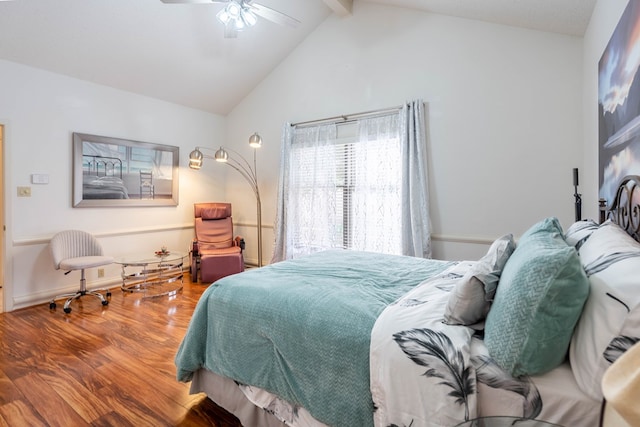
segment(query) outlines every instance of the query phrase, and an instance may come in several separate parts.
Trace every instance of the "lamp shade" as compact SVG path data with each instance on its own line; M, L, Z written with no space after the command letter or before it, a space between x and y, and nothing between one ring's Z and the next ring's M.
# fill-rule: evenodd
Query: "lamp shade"
M254 148L258 148L262 146L262 139L258 133L256 131L249 139L249 145Z
M618 422L609 424L605 421L604 426L636 426L640 425L640 406L638 402L638 396L640 396L640 342L638 342L619 357L605 372L602 381L603 394L607 403L607 411L611 408L614 412L613 418L617 418ZM627 424L621 422L620 418L624 420Z
M195 149L190 153L189 158L189 167L192 169L200 169L202 166L203 160L203 156L202 152L197 149Z
M216 161L221 162L227 162L228 160L228 154L221 146L220 149L216 151L215 155L214 156Z

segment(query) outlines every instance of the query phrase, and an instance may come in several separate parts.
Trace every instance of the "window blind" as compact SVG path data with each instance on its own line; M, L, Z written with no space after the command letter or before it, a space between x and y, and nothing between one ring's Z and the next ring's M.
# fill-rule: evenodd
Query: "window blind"
M380 133L379 125L370 128L369 120L379 121L380 117L339 127L334 137L308 139L303 137L294 139L291 149L288 201L289 219L288 224L293 253L303 254L330 248L340 248L400 254L401 250L400 220L401 186L401 150L396 121L387 123L384 127L395 124L394 129Z

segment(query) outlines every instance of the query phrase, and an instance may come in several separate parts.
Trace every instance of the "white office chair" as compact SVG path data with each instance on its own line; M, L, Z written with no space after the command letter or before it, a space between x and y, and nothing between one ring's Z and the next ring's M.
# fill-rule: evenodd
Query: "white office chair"
M111 296L111 292L108 290L100 289L93 291L86 290L85 269L109 264L113 263L113 258L109 256L104 256L102 248L97 239L89 233L78 230L69 230L60 232L53 236L49 245L56 270L66 270L65 274L69 274L72 270L81 270L80 289L74 293L59 295L53 298L50 302L50 309L56 309L55 299L67 298L63 308L65 313L71 313L71 302L85 295L92 295L100 299L103 306L108 305L108 301L99 291L106 291L107 298Z

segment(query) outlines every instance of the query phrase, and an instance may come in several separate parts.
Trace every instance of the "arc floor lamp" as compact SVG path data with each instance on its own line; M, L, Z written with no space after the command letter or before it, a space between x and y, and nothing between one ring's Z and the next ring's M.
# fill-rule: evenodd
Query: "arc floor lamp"
M239 172L247 181L250 185L256 198L257 208L257 238L258 266L262 268L262 235L261 212L261 203L258 185L256 162L256 149L262 147L262 139L258 133L254 133L249 139L249 144L253 149L253 166L241 155L232 149L220 147L213 156L203 154L202 150L214 150L206 147L197 147L189 154L189 167L197 170L201 168L205 158L209 158L224 163ZM234 153L234 156L230 156L229 152Z

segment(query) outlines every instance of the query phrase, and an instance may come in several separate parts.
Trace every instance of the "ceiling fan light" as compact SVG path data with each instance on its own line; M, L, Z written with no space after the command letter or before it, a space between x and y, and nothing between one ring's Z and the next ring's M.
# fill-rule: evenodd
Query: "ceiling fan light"
M242 9L242 7L235 1L231 1L226 7L225 9L232 19L238 19L240 16Z
M234 26L237 31L242 31L246 27L245 23L242 18L236 18L234 22Z
M230 22L231 18L231 17L225 8L219 11L216 16L219 21L225 25L226 25Z
M257 17L256 16L252 11L247 8L243 8L241 11L241 17L243 21L246 26L251 27L255 25L257 21Z

